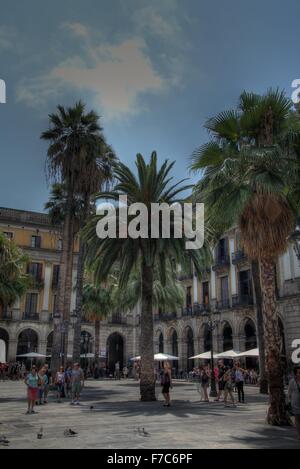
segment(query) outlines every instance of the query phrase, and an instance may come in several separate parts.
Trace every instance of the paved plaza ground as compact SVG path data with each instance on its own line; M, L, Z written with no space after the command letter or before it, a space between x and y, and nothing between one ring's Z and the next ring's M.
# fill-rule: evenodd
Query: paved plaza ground
M26 415L26 390L23 382L0 382L0 435L5 435L10 441L10 448L104 448L108 449L171 448L177 449L212 448L300 448L300 442L296 438L295 428L284 428L270 427L264 423L267 406L267 399L259 394L257 388L246 386L246 403L233 408L225 408L223 403L201 403L198 396L194 383L175 382L172 394L174 404L169 408L163 408L159 385L157 391L159 400L155 402L145 403L139 401L139 385L136 381L88 380L84 389L81 406L75 407L66 402L56 404L54 397L50 395L49 404L36 408L38 415ZM78 436L72 438L63 436L65 428L70 428L78 432ZM42 425L44 434L43 439L37 439L37 434ZM139 427L144 429L150 436L142 436L138 431Z

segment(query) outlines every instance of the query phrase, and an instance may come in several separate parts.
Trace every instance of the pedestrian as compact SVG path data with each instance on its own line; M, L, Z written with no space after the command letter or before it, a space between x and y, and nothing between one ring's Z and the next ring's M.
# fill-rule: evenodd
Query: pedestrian
M60 403L62 398L64 394L65 379L65 375L63 366L60 366L59 371L57 371L55 378L55 383L57 394L57 402Z
M195 381L196 379L196 387L197 391L200 395L200 400L202 400L203 396L202 388L201 383L201 378L202 370L199 366L196 371L196 376Z
M294 375L292 379L290 380L288 390L288 399L290 403L292 412L295 417L295 424L297 432L298 438L300 441L300 367L295 367L294 370Z
M115 371L114 376L115 374L115 379L118 379L119 381L120 377L120 364L118 360L115 364Z
M225 366L222 364L220 364L218 368L218 375L217 379L218 387L218 392L217 396L215 400L216 402L220 401L220 400L222 396L222 392L224 392L224 389L225 383L223 379L224 373L225 375L226 370Z
M72 385L71 380L72 368L70 364L68 364L64 374L65 374L64 379L64 386L63 393L68 399L71 395L72 390L71 392Z
M25 380L25 384L27 385L28 407L26 414L35 414L34 408L35 402L36 402L38 398L39 386L39 379L35 364L33 365L30 372L26 377Z
M238 392L238 400L240 403L244 403L244 376L245 370L242 369L239 362L238 361L235 365L235 375L234 373L236 387Z
M38 374L39 380L39 398L37 402L37 405L41 405L45 402L43 402L43 398L45 390L46 385L47 387L48 382L48 378L47 376L45 367L42 367L39 372Z
M127 366L124 366L123 369L123 376L126 380L128 377L128 375L129 371Z
M163 405L165 406L163 407L170 407L170 388L172 388L172 383L171 368L169 362L165 362L164 365L164 369L161 380L162 389L162 393L164 397L165 401Z
M224 405L227 406L228 406L227 401L228 395L230 396L232 404L235 408L235 402L233 392L232 373L230 369L228 370L227 370L223 376L224 386Z
M48 402L48 396L51 380L51 371L48 364L46 364L44 365L45 371L45 373L47 377L47 382L44 387L44 404L47 404Z
M209 383L209 379L210 377L208 372L205 368L202 370L201 377L201 385L203 393L203 401L208 402L209 402L208 391Z
M71 374L72 396L72 399L71 404L74 405L79 405L79 402L81 391L84 385L84 374L82 369L80 368L79 363L74 363L73 368Z

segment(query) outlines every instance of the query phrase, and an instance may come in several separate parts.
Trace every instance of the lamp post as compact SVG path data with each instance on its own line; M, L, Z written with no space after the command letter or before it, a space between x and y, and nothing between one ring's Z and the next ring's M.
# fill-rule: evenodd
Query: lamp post
M207 323L208 329L211 333L211 355L210 359L211 375L211 384L210 397L217 397L217 393L215 376L214 371L214 360L213 353L214 355L213 344L213 332L217 326L219 322L219 319L214 319L211 312L210 313L209 319ZM220 314L217 310L214 314L220 315L218 314Z
M87 351L89 347L89 343L91 342L91 338L89 333L85 331L84 330L81 334L81 343L83 346L85 354L85 365L84 367L86 372L87 366Z

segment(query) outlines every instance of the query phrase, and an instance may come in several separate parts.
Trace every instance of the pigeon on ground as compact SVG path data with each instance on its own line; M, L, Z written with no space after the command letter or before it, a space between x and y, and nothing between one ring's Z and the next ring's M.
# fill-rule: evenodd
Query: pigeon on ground
M143 436L147 436L146 437L150 436L150 433L144 430L146 429L142 428L142 432Z
M0 438L0 444L4 446L8 446L10 442L9 441L6 437L7 436L1 435Z
M93 410L94 408L95 407L91 405L90 408L90 410Z
M37 434L37 439L42 439L43 437L43 428L42 426Z
M78 433L69 428L70 429L66 429L64 432L64 436L68 437L72 437L77 435Z

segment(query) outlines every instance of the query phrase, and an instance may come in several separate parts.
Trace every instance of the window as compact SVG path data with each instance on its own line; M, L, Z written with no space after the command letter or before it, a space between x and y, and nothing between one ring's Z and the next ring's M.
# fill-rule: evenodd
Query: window
M204 305L208 305L209 303L209 282L203 282L202 285L202 300Z
M7 239L12 240L13 238L13 232L3 232L4 235Z
M38 236L33 235L31 238L31 247L34 248L40 248L41 246L41 238L42 237Z
M228 297L229 299L228 292L228 278L227 276L225 277L221 277L221 301L223 306L225 306L228 302Z
M34 293L30 293L26 295L25 312L26 315L33 315L37 313L38 294Z
M41 282L42 278L42 271L43 265L40 263L31 263L28 265L27 272L29 274L34 278L35 282Z
M191 287L187 287L186 290L186 307L190 307L192 304L192 300Z
M219 241L218 254L220 259L224 259L226 257L227 253L227 242L226 238L224 238Z
M52 288L56 289L58 286L59 281L60 265L54 265L53 268L52 286Z
M240 297L241 302L243 303L247 303L252 297L252 286L251 281L250 270L246 270L244 271L240 271L239 274Z
M52 310L53 308L53 313L56 313L57 303L57 295L53 295L53 306Z

